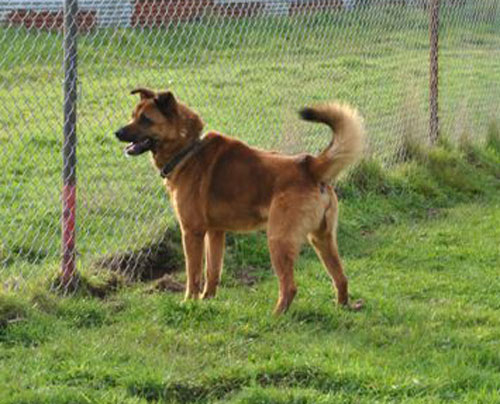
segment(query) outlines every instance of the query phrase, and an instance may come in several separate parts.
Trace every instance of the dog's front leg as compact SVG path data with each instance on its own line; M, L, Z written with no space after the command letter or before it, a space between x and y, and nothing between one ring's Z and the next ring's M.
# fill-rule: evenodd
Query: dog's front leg
M223 261L225 242L225 233L222 231L217 231L213 230L207 232L206 245L206 280L204 290L202 296L203 299L208 299L214 297L216 294L217 287L220 281Z
M205 232L184 230L183 233L183 246L186 264L187 285L186 286L185 300L198 298L201 291L202 271L203 262L204 242Z

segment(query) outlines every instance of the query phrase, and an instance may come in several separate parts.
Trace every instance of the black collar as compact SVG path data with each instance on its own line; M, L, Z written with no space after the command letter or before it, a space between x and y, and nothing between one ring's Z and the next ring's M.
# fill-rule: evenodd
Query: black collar
M178 165L188 157L192 157L199 152L202 148L207 142L206 138L201 139L197 139L193 142L182 149L169 160L163 167L160 172L161 178L167 178Z

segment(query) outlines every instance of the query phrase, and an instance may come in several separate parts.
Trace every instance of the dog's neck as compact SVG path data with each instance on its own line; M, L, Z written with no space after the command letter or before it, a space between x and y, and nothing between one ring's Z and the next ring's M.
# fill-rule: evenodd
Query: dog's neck
M158 143L157 143L152 151L152 161L154 166L159 170L176 154L186 146L194 141L194 139L178 139L180 140Z
M160 175L164 178L169 178L170 174L172 174L176 168L184 164L184 161L188 159L199 151L205 142L198 137L189 139L186 139L181 142L162 144L156 146L153 152L153 163L160 172Z

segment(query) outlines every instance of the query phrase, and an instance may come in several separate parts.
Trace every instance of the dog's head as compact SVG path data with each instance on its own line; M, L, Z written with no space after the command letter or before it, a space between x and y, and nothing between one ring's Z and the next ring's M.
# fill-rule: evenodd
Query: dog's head
M157 92L143 88L133 89L132 94L140 94L140 100L133 111L131 121L116 132L117 138L121 141L131 143L124 149L127 154L133 156L149 151L156 152L160 150L174 150L191 142L201 135L203 127L203 122L197 114L186 106L177 101L171 91Z

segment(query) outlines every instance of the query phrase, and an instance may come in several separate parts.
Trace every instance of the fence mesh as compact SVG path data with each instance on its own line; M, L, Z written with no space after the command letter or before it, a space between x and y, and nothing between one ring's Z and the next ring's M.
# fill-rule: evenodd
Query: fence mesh
M136 252L135 258L147 259L151 251L147 246L159 241L174 221L163 187L147 158L126 159L112 133L127 121L136 100L128 93L136 86L173 90L179 98L197 110L207 123L206 129L215 129L257 145L290 153L302 151L319 152L330 140L325 130L299 121L295 112L306 104L339 98L357 106L365 117L369 140L369 154L388 166L398 160L406 136L425 138L428 133L429 97L429 1L281 0L120 0L80 0L75 23L78 29L77 253L79 270L89 267L119 253ZM61 238L60 234L63 130L63 1L26 1L0 0L0 96L0 119L1 213L0 276L5 288L21 287L25 282L50 276L59 267ZM498 0L442 0L440 12L440 131L455 140L465 135L479 142L491 119L499 119L500 69L500 9Z

